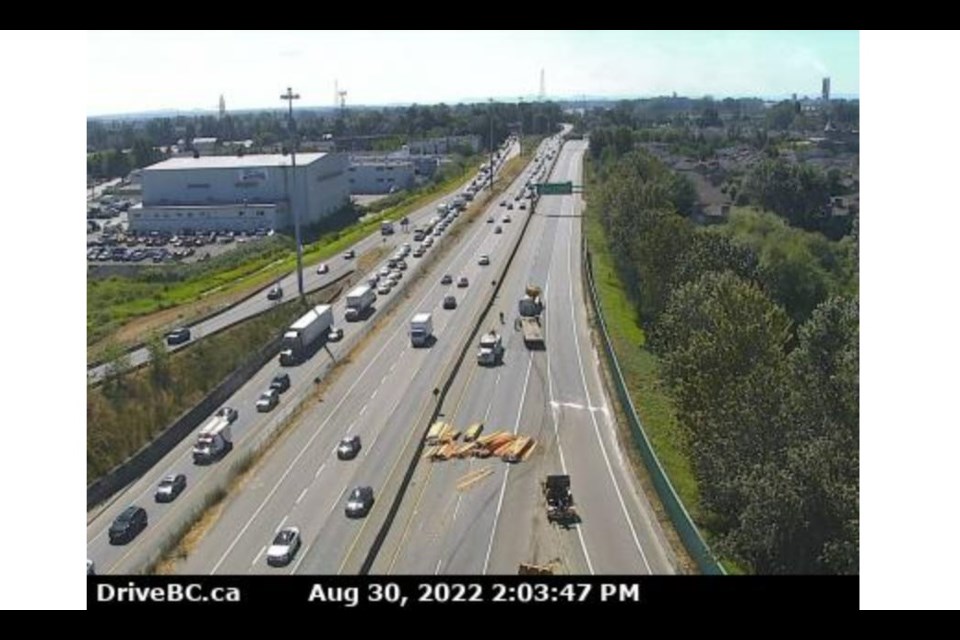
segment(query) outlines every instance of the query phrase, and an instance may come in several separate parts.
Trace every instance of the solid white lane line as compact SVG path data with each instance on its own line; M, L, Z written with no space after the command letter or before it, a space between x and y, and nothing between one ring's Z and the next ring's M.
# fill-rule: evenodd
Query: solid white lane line
M634 542L648 573L653 573L649 563L640 543L637 533L627 508L620 488L613 471L607 451L601 436L595 412L590 410L589 414L594 427L594 431L610 478L620 504L623 515L627 522ZM570 303L571 320L574 331L575 350L577 355L580 375L588 406L593 406L585 375L575 315L573 305L573 277L571 257L574 243L570 242L570 250L567 254L568 274L568 287ZM571 218L571 228L574 223Z

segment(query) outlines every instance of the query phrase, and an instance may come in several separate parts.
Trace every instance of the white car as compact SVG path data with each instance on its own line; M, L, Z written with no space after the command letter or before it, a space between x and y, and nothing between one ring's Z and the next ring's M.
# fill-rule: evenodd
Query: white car
M388 276L390 272L390 270L388 267L384 267L379 270L378 275L382 278L384 278Z
M301 546L300 530L296 527L286 527L278 532L267 551L266 557L268 565L273 566L284 566L290 563Z
M348 260L351 259L355 258L356 255L355 250L351 249L346 251L343 255L344 259Z
M490 259L488 255L484 254L479 257L478 264L481 266L486 266L490 264Z
M402 271L398 269L395 269L391 271L390 276L387 277L394 280L394 281L398 281L402 279L403 275Z
M387 279L378 287L377 292L380 295L385 295L390 293L392 281Z
M322 263L318 265L317 270L316 269L317 274L325 274L329 272L329 268L327 264L326 263Z
M511 218L508 214L503 216L502 221L504 223L509 223L511 222Z

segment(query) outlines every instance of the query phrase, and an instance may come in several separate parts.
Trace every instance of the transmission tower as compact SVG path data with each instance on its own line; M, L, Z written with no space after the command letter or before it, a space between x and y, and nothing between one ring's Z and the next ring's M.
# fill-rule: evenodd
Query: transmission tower
M542 67L540 74L540 81L539 92L538 96L540 101L545 100L546 96L545 75L545 71Z

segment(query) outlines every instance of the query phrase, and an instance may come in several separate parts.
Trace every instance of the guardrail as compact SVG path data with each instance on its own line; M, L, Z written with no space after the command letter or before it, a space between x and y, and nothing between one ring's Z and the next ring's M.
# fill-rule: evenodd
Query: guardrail
M368 575L372 567L395 519L422 455L428 430L440 415L444 401L458 373L467 354L472 351L475 339L496 299L509 269L518 251L528 227L535 213L537 202L531 200L531 205L520 232L511 251L499 272L486 302L476 313L473 319L473 327L464 340L459 353L456 358L438 378L445 381L436 390L434 405L419 437L400 484L385 517L359 570L359 575ZM558 152L553 162L560 156Z
M127 459L87 486L87 506L88 510L100 504L143 475L174 448L270 360L278 354L283 331L272 340L256 351L201 400L175 420L156 437ZM334 281L325 285L324 289L334 287L351 275L345 274ZM342 285L332 297L336 297L346 285Z
M590 300L607 363L619 403L627 419L633 436L660 500L684 546L703 574L716 575L726 575L725 571L714 556L687 512L655 453L630 397L620 366L608 334L594 280L591 254L586 247L585 234L581 233L581 248L584 278L586 282Z

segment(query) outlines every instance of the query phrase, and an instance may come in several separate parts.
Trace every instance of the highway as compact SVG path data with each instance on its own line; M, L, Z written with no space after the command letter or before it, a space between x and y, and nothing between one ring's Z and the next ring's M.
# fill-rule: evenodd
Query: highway
M673 556L648 503L621 453L609 403L599 377L599 358L591 343L580 266L581 201L578 195L542 197L515 262L486 324L499 325L498 313L503 310L508 320L503 330L506 351L502 366L481 368L471 351L443 405L443 417L461 431L474 422L485 423L484 433L501 430L535 437L538 445L528 460L510 465L496 458L437 461L421 460L394 523L371 571L377 574L516 574L520 563L552 564L557 572L580 574L673 574ZM546 350L529 352L511 322L517 315L517 303L529 282L544 288ZM539 484L547 474L569 474L581 523L566 530L548 523ZM581 166L585 143L571 141L564 147L551 178L553 182L570 180L581 185ZM457 486L470 473L488 474L459 492Z
M386 247L392 252L399 244L410 241L410 235L398 232L387 236L381 236L378 230L352 246L358 259L346 260L341 253L325 261L330 271L325 274L317 274L316 269L318 263L304 267L304 290L309 293L355 269L357 260L365 253L379 247ZM191 333L190 341L169 348L170 352L186 347L197 340L270 309L278 302L267 300L267 293L276 283L271 282L237 304L189 326ZM437 204L452 197L468 184L468 180L459 186L456 192L437 198L409 215L411 230L419 223L427 220L436 214ZM295 270L278 281L287 300L297 295L297 278ZM150 361L150 352L145 346L128 353L130 366L138 366ZM101 380L109 364L100 364L88 368L88 384Z
M488 212L497 214L498 224L504 233L496 234L484 211L432 269L430 275L407 292L410 300L354 355L349 368L330 385L322 400L304 414L296 429L291 429L253 473L242 490L231 496L216 522L176 571L185 574L304 573L332 574L354 572L367 551L368 540L378 530L422 433L426 418L434 403L433 395L488 298L492 281L520 236L523 211L514 211L512 223L498 223L503 210L494 200ZM289 567L275 568L266 565L264 553L277 530L285 526L299 526L305 544ZM433 312L434 333L438 338L430 348L412 349L406 327L415 312ZM376 503L367 518L350 520L343 514L347 493L355 486L368 485L374 488ZM355 460L340 461L335 454L335 446L345 435L361 435L362 449ZM442 274L470 279L466 288L440 284ZM458 306L453 310L441 309L444 295L456 295ZM511 195L530 175L529 168L514 183ZM481 254L489 254L490 266L477 263Z
M320 401L280 440L281 449L315 427L313 413L344 407L354 409L358 418L365 413L368 400L370 414L389 416L378 409L414 377L405 361L418 362L428 370L440 361L432 357L454 342L443 337L452 312L437 313L434 332L442 337L433 349L412 351L407 344L406 325L412 312L440 304L432 298L440 294L437 283L442 268L456 268L455 274L467 273L473 282L469 288L455 291L463 306L452 314L467 314L472 299L479 299L483 278L475 259L478 253L489 253L493 261L516 233L517 225L509 226L502 235L494 235L482 218L470 226L462 214L421 261L408 256L409 268L394 291L379 297L372 317L357 323L343 322L344 306L342 300L334 304L335 323L344 329L343 341L328 345L299 367L288 368L292 387L283 394L278 407L265 415L254 411L254 402L280 368L275 362L267 364L225 403L239 410L239 418L232 426L235 449L219 462L209 466L195 466L190 459L193 438L187 438L145 475L118 495L103 510L88 516L88 557L96 563L97 573L138 573L159 555L159 550L200 505L206 495L225 483L229 470L291 415L299 401L314 393L314 379L324 377L335 361L345 357L364 336L371 324L385 314L389 320L345 366ZM115 517L130 504L142 506L148 510L149 524L145 531L127 545L115 546L108 542L107 530ZM152 495L161 477L174 473L187 474L187 490L171 504L154 504ZM415 282L422 264L438 251L450 250L424 282ZM378 400L370 395L379 388L372 380L380 381L386 372L396 373ZM228 515L235 500L238 504L256 493L256 480L227 504ZM263 463L265 469L302 455L272 454ZM372 435L360 456L387 448L390 437L379 450ZM428 287L431 298L411 305L405 300L413 295L418 301ZM394 315L380 311L400 295ZM447 236L459 229L466 237L457 244ZM336 434L333 442L322 441L327 452L331 451L340 437ZM390 366L403 359L404 367ZM338 415L337 432L348 424L340 424Z

